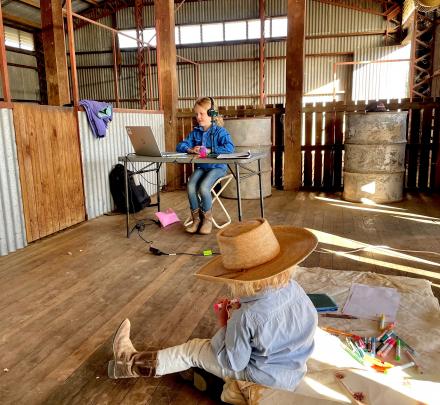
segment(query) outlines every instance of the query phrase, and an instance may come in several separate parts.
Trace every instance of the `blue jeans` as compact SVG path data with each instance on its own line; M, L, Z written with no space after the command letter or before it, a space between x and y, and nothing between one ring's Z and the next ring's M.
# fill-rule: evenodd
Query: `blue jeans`
M190 177L187 187L188 198L191 210L195 210L199 208L204 212L210 210L212 206L212 202L211 189L216 180L222 177L226 174L226 169L220 168L215 168L207 170L197 168Z

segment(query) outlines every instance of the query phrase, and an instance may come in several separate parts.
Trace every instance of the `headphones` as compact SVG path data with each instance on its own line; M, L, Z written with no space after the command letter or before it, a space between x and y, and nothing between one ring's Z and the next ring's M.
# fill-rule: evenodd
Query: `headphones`
M207 111L207 115L212 118L218 116L219 114L217 110L215 109L214 105L214 101L212 97L206 97L209 98L211 102L211 106L210 107Z

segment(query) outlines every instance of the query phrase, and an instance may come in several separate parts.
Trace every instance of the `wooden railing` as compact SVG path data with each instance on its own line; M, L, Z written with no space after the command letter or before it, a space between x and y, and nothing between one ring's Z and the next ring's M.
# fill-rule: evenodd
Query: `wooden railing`
M304 130L302 136L302 188L309 189L331 191L340 191L343 187L343 162L346 112L366 111L367 104L362 102L345 104L341 102L322 104L306 104L303 108ZM413 190L428 191L440 191L440 99L436 98L429 101L391 100L381 100L390 111L404 110L409 112L408 116L407 135L405 188ZM245 117L272 116L272 183L274 187L282 189L283 179L283 160L289 158L284 156L284 125L283 125L285 109L282 104L261 107L239 106L234 108L228 107L220 107L219 112L226 119ZM189 133L193 126L192 118L193 114L191 108L178 111L179 126L178 130L182 139ZM189 172L184 173L182 168L182 176L188 176Z

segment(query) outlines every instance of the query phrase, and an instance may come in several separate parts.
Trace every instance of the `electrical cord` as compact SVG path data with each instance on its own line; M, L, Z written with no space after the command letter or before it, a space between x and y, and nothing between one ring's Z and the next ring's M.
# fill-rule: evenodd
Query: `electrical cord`
M219 253L213 252L211 249L205 250L201 253L196 253L180 252L170 253L164 252L152 246L150 246L149 250L153 255L160 256L164 255L169 256L185 255L194 256L203 256L207 257L215 255L219 255Z

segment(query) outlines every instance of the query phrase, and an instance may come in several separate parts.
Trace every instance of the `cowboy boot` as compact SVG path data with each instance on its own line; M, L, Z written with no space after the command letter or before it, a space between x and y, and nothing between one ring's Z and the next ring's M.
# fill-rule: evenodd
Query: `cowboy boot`
M130 339L130 321L126 318L118 328L113 340L113 346L114 360L110 361L108 365L108 376L113 379L139 377L151 377L155 376L156 368L157 351L152 351L138 352L134 347Z
M202 211L202 224L199 231L200 234L205 235L210 234L212 230L212 210L209 210L205 212Z
M200 209L198 208L194 210L191 210L192 222L192 223L185 228L186 232L193 234L196 233L199 227L201 221L200 216Z

